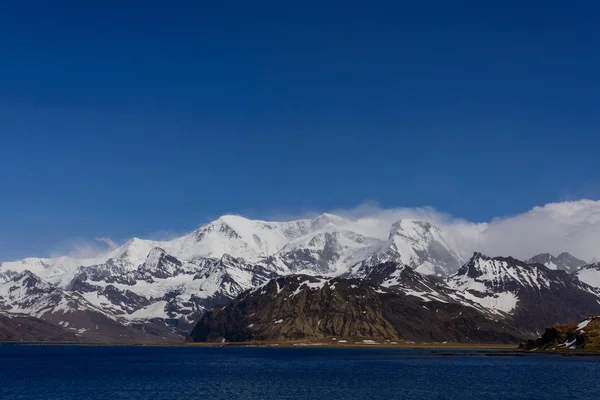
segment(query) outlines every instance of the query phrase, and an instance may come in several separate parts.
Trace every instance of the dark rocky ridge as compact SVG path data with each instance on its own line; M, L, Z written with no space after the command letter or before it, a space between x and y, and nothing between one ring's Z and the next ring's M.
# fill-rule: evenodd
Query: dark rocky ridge
M272 280L258 289L244 292L227 305L214 307L204 315L193 330L190 339L197 342L291 340L326 338L423 341L432 342L481 342L514 343L525 336L508 323L494 321L473 308L457 303L428 301L377 285L365 280L337 278L329 280L301 275L294 275Z
M347 273L342 276L346 278L354 278L363 279L377 285L381 285L392 288L399 287L424 291L435 290L439 291L443 290L444 284L443 279L432 275L424 275L417 272L408 266L400 264L396 262L386 262L376 265L372 265L365 263L361 263Z

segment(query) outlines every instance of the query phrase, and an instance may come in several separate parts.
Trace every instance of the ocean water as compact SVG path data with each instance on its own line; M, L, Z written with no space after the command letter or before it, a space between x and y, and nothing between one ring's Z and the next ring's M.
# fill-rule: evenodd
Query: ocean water
M400 350L390 349L278 348L110 347L27 346L0 346L0 399L154 399L260 400L283 399L387 399L597 399L600 395L600 357L568 357L552 355L500 356L495 352Z

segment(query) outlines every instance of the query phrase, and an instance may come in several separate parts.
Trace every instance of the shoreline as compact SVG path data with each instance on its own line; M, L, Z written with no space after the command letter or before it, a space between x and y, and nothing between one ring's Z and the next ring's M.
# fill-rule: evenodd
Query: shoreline
M422 343L404 342L376 342L366 341L358 340L338 341L333 342L304 340L290 341L260 341L238 342L158 342L136 343L113 343L89 342L0 342L0 346L17 346L21 345L40 346L77 346L120 347L188 347L192 348L205 347L234 347L289 348L364 348L387 349L408 349L429 350L433 349L448 350L496 350L519 351L518 344L478 343L446 343L426 342Z
M278 347L293 348L302 347L325 348L368 348L391 349L420 349L425 350L429 349L456 350L518 350L518 344L476 343L437 343L433 342L429 343L395 342L365 342L362 340L349 340L346 342L304 341L300 340L298 341L271 341L249 342L233 342L219 343L197 342L185 343L185 345L192 347Z
M167 342L145 343L120 343L68 342L0 342L0 347L23 346L39 346L46 347L50 346L87 347L152 347L205 348L289 348L304 349L308 348L317 349L371 349L439 351L449 351L480 352L491 351L495 353L483 355L504 357L509 356L535 356L554 355L567 357L572 356L600 356L600 352L581 350L567 350L569 349L532 351L519 348L518 344L478 343L407 343L403 342L393 343L364 343L360 341L355 341L344 343L333 343L314 341L258 341L254 342Z

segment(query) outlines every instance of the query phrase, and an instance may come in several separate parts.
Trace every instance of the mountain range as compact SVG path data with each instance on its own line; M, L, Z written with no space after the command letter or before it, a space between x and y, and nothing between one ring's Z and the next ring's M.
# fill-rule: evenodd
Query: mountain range
M213 308L235 299L232 304L243 304L238 297L260 288L297 283L294 278L324 282L336 282L335 287L351 287L355 281L364 283L365 295L378 297L382 290L398 307L418 304L421 310L429 309L428 303L443 304L464 315L477 314L475 319L499 325L497 340L532 335L547 326L599 311L600 266L588 264L566 253L554 257L548 254L537 255L524 262L512 258L490 257L477 253L470 257L452 236L426 221L406 219L391 222L387 237L374 236L368 225L330 214L322 214L316 218L284 222L256 221L237 216L224 216L184 236L168 241L133 239L117 248L92 258L82 259L70 257L32 258L0 263L0 310L5 318L35 318L58 329L51 337L60 337L56 332L64 332L64 340L128 342L183 340L198 321L206 325ZM393 339L407 335L390 311L377 321L394 327ZM435 314L419 316L434 326ZM334 300L323 294L320 305ZM249 324L259 327L269 321L257 321ZM286 336L270 327L271 335ZM328 333L312 329L311 336ZM250 337L267 337L254 332ZM462 336L454 327L455 337ZM352 290L348 289L343 296L349 296Z

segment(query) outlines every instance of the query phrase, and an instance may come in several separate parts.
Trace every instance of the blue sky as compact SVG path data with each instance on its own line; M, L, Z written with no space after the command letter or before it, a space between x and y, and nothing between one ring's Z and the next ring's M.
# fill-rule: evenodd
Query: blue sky
M354 207L368 200L384 207L428 206L474 222L523 212L534 206L567 199L600 198L597 154L600 143L600 31L596 25L600 6L594 1L568 2L376 2L174 2L74 2L23 1L0 4L0 260L48 253L72 240L108 236L117 239L187 231L226 212L264 218Z

